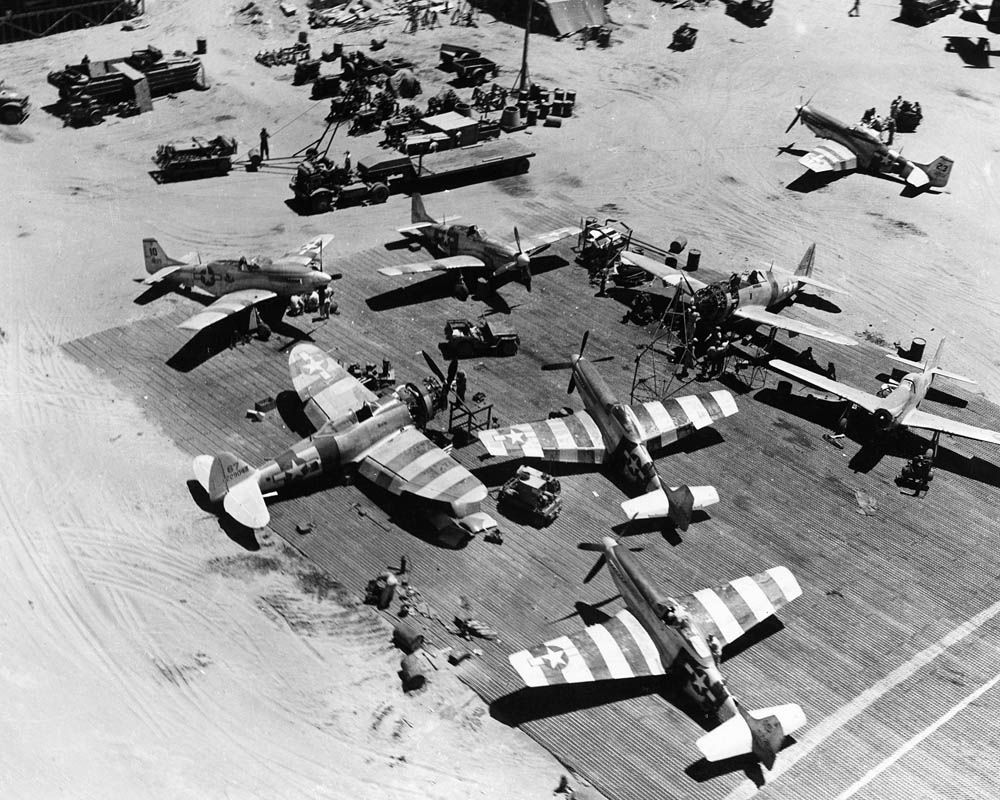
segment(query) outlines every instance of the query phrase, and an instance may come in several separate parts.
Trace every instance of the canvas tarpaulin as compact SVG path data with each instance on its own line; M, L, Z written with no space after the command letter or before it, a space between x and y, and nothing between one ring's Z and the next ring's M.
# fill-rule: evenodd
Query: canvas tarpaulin
M560 36L573 33L589 25L604 25L609 22L603 0L548 0L537 5L547 7L555 32Z

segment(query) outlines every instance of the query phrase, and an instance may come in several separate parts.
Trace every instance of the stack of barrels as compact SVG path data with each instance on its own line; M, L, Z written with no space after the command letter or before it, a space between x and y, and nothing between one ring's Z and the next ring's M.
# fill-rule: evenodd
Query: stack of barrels
M519 127L536 125L540 122L548 127L560 127L563 119L572 116L576 101L576 92L558 88L550 91L532 83L530 90L523 90L518 92L511 105L504 109L504 122L510 127L516 111Z

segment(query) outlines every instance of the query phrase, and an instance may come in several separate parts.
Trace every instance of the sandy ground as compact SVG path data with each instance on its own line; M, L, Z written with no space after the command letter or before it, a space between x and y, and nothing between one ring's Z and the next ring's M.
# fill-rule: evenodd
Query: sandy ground
M329 230L348 281L351 253L384 241L409 218L407 198L319 217L297 217L286 205L288 175L235 173L224 179L159 186L147 175L157 143L187 135L227 132L250 144L263 124L272 131L272 152L289 154L319 134L326 103L310 104L307 88L291 86L291 68L266 69L252 62L256 50L290 44L299 26L265 3L267 24L248 27L234 13L237 3L148 0L148 29L128 34L111 25L0 49L0 75L31 93L36 110L24 125L0 130L6 189L0 223L5 289L0 305L4 481L0 484L5 610L0 636L4 741L0 785L4 797L291 797L311 796L548 797L562 769L526 737L493 721L479 701L450 675L424 696L402 697L385 629L341 594L318 594L309 569L273 541L256 555L239 550L189 498L189 459L147 421L134 404L61 354L59 343L173 308L179 298L136 307L142 236L155 235L171 253L280 253ZM716 270L770 262L792 268L810 241L818 242L817 274L852 291L836 318L797 310L822 324L897 340L949 337L947 367L976 377L989 398L1000 400L996 331L1000 304L991 257L1000 242L995 184L997 87L990 71L966 69L941 47L943 34L978 36L982 30L954 18L920 30L894 23L896 3L866 1L859 20L828 0L781 3L767 28L747 29L714 8L682 13L645 0L614 0L609 9L620 26L610 51L577 50L574 43L532 40L532 78L578 91L578 117L559 130L537 129L521 137L538 150L527 189L532 197L568 196L585 212L624 219L652 242L683 232ZM780 146L816 142L802 126L783 136L796 102L815 93L814 105L847 120L900 94L923 103L925 123L901 144L918 161L948 153L957 162L947 192L905 199L897 183L854 174L808 194L786 188L803 170ZM198 35L208 35L210 91L157 100L154 113L82 130L67 129L40 108L56 98L44 75L67 62L117 56L147 43L191 50ZM444 76L433 69L440 41L473 43L511 68L518 62L520 32L483 18L481 28L401 35L401 19L374 32L391 38L387 53L413 57L427 88L438 88ZM517 216L520 197L486 184L432 197L428 207L501 231L531 222ZM685 19L702 31L696 49L679 55L666 50L669 33ZM315 47L365 44L372 34L310 33ZM375 136L331 151L375 152Z

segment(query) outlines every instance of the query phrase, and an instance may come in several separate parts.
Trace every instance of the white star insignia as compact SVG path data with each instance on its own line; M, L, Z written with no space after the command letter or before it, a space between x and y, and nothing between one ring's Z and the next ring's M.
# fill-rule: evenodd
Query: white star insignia
M543 661L546 661L550 669L556 669L565 666L566 662L566 654L564 650L560 649L554 649L547 646L545 654L540 657Z

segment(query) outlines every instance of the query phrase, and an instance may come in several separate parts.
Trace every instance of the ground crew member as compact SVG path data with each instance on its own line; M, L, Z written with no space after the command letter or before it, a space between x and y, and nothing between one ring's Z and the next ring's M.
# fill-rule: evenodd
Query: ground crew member
M713 659L718 667L721 663L722 651L723 649L720 640L714 634L710 634L707 638L707 642L713 658Z
M325 320L329 319L331 310L331 296L329 287L324 287L320 304L320 312L321 318Z
M853 0L853 4L851 8L848 13L848 17L858 17L860 14L860 0Z
M351 172L352 164L351 154L350 151L345 151L344 169L347 175L349 176Z
M896 130L896 123L894 117L890 117L885 124L885 130L888 134L886 144L888 146L893 144L894 137Z
M305 305L305 310L309 313L317 312L319 308L319 293L314 289L307 297Z
M297 294L290 297L289 301L288 316L297 316L303 314L303 301L301 295Z
M262 160L269 160L269 134L266 128L262 128L260 132L260 145L259 149Z
M455 383L455 389L456 395L460 401L464 403L467 389L467 378L466 374L462 369L456 372Z

